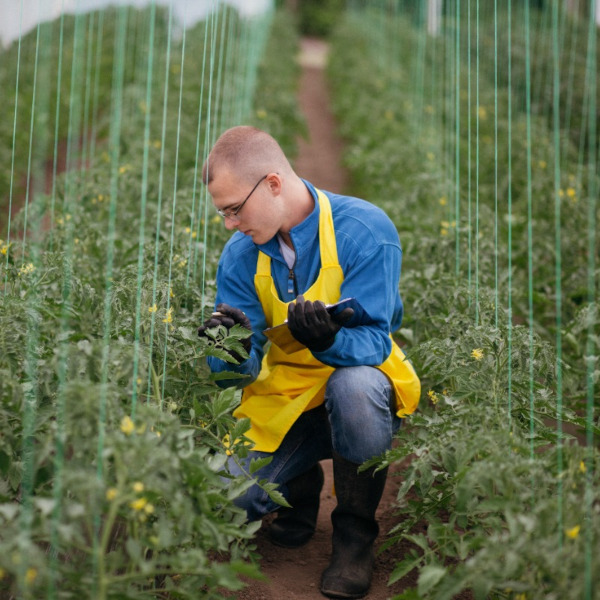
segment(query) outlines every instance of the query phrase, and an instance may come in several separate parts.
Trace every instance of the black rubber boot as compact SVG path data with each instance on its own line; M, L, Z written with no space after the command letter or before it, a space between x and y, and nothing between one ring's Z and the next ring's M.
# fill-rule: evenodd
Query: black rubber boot
M318 463L307 472L287 482L288 492L288 501L292 508L283 507L279 510L277 517L270 526L269 535L272 542L280 546L291 548L296 548L306 544L315 532L320 500L320 494L324 481L323 469Z
M373 547L379 528L375 518L375 512L379 504L384 488L387 475L387 469L376 472L374 468L357 473L359 465L351 462L334 453L333 461L335 489L338 503L332 514L333 531L332 542L332 558L329 566L323 573L321 583L321 592L326 596L333 598L363 598L370 588L375 557Z

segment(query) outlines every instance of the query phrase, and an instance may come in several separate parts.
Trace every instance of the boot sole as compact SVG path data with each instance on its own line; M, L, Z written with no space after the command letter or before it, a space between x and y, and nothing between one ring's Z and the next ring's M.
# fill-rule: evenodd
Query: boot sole
M348 600L349 599L357 599L364 598L368 593L368 589L363 592L359 593L346 593L338 591L325 589L321 586L320 590L322 594L330 598L344 599Z

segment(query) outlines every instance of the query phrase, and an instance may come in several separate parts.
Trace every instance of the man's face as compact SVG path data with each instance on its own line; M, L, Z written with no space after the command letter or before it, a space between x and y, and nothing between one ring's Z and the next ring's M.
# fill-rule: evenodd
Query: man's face
M225 227L229 230L237 229L244 234L250 236L255 244L263 244L270 240L277 232L281 225L279 214L279 186L273 186L273 178L277 178L276 173L268 173L264 175L257 181L248 182L240 179L229 171L223 171L218 173L208 187L214 206L224 219Z

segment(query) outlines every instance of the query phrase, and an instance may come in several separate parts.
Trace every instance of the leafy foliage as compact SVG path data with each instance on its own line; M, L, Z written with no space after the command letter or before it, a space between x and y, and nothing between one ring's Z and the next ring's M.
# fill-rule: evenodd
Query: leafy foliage
M279 15L265 15L264 21L245 22L231 9L224 9L177 40L169 38L170 25L166 11L120 9L61 19L42 27L41 40L54 50L43 59L47 75L57 76L58 34L63 36L63 82L38 81L44 94L62 102L57 132L50 135L47 122L37 122L33 163L39 168L23 211L12 205L10 230L0 243L0 523L0 592L26 598L199 598L219 598L244 586L240 576L260 576L251 541L259 523L246 523L246 515L233 502L256 482L277 502L286 503L274 485L255 478L256 465L244 476L232 478L226 464L248 455L247 421L231 417L241 395L235 388L220 389L220 379L234 374L211 375L204 357L217 356L232 361L229 351L245 355L240 341L249 334L240 328L216 330L212 339L199 339L195 332L214 302L217 261L228 234L220 217L209 211L209 200L199 180L203 140L210 141L206 124L223 127L232 124L232 107L241 110L252 104L254 80L259 91L271 74L267 58L258 70L258 58L275 18L274 36L289 28L278 55L276 38L269 41L271 56L286 83L278 91L282 107L278 116L276 100L255 98L269 109L269 121L275 130L295 114L291 98L295 95L294 34L292 22ZM5 162L0 187L4 198L7 180L20 181L28 163L28 139L36 34L22 38L18 104L14 170ZM44 193L44 169L53 150L53 136L66 154L66 171L50 177L51 189ZM5 52L0 79L14 82L1 89L14 93L16 46ZM99 63L74 61L80 72L88 65L87 77L78 78L67 69L77 47L82 57L99 57ZM78 105L87 116L80 128L65 119ZM118 48L121 41L136 40L125 45L122 79L118 78ZM0 147L9 147L13 124L0 131ZM120 129L114 124L118 97L123 116ZM49 100L40 113L47 118L56 108ZM253 53L245 52L240 40L254 40ZM208 64L219 70L213 82ZM15 200L23 190L13 188ZM148 37L153 22L154 42Z
M397 581L418 568L417 584L396 598L447 600L468 589L475 598L519 599L582 598L598 585L597 538L599 511L598 451L591 441L600 433L597 415L589 416L589 389L598 383L598 305L597 270L590 278L588 220L599 219L587 209L598 174L586 165L585 154L568 141L579 137L581 117L573 103L570 121L561 112L560 246L556 245L554 155L548 94L537 87L533 114L528 118L522 94L526 87L522 13L513 15L513 89L494 85L493 27L489 7L481 25L479 78L467 52L475 56L475 36L461 19L459 65L456 60L457 24L448 13L439 38L427 37L419 15L359 1L335 31L329 73L341 130L347 142L346 160L356 193L381 205L396 223L403 248L402 293L407 312L399 337L424 384L420 411L408 418L392 451L367 463L381 466L400 461L406 466L398 500L399 523L390 533L386 547L409 541L414 549L400 559L389 581ZM541 51L535 55L535 73L551 73L549 56ZM561 259L561 313L557 316L556 261ZM536 45L548 48L549 31L535 25ZM564 21L565 31L579 32L580 24ZM499 48L504 53L508 45L504 25ZM510 119L505 111L510 97L514 111ZM583 74L579 58L572 67ZM555 344L560 326L560 355ZM527 131L535 143L528 150ZM504 78L506 64L498 65Z

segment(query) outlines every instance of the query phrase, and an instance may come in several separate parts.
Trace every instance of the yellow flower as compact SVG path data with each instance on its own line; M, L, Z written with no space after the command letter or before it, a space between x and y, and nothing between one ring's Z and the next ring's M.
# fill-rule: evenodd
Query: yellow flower
M120 426L121 431L127 435L129 435L133 432L135 428L134 424L132 420L129 416L124 416L121 421Z
M147 502L146 498L142 497L143 498L140 498L130 502L130 507L137 511L139 511L144 510L145 506L146 506Z
M267 111L263 109L258 109L256 112L256 116L260 119L265 119L267 116Z
M435 406L439 400L439 398L436 392L430 389L427 394L431 401Z
M142 482L136 481L138 482L134 482L133 487L134 491L137 493L139 493L143 491L144 489L144 485Z
M442 236L446 236L448 234L448 230L446 228L442 228L440 231L440 233Z
M148 514L152 514L154 511L154 507L151 503L147 503L144 507L144 511Z
M443 206L447 205L447 200L446 196L442 196L441 198L440 196L439 203L442 207Z
M547 165L546 161L542 160L541 159L538 163L539 167L543 169L544 169L548 166Z
M575 539L578 537L580 530L580 525L577 525L573 527L565 530L566 535L571 539Z
M478 109L478 115L481 120L485 120L487 117L487 111L484 106L479 106Z
M98 200L99 202L103 202L104 200L104 196L103 194L99 194L98 196Z
M169 294L170 298L174 298L175 296L171 287L169 289Z
M109 502L110 501L114 500L118 494L118 492L116 488L112 487L107 489L106 494L106 498Z
M162 321L165 323L172 323L173 320L172 317L173 308L171 306L167 311L166 316Z
M185 229L185 233L187 234L191 233L191 227L187 226Z
M26 275L31 273L35 271L35 267L32 262L22 266L19 270L19 274L22 275Z
M587 470L586 466L583 460L581 460L579 466L579 470L583 473L585 473Z
M527 600L527 597L525 593L520 593L515 596L515 600Z
M0 580L2 580L3 579L5 575L5 571L4 569L0 567Z
M427 152L426 156L429 161L433 161L435 158L435 157L434 153L430 152Z
M119 168L119 172L120 174L124 174L126 172L131 169L130 165L124 165Z
M6 255L8 251L8 246L6 245L2 245L0 248L0 252L2 255Z
M33 568L28 568L25 574L25 580L27 584L33 583L37 576L37 569Z
M139 376L136 381L137 385L141 385L142 384L142 380Z
M154 148L159 149L161 148L161 144L162 145L160 140L155 140L152 144Z
M148 310L150 313L154 313L157 312L157 305L155 304L148 308Z
M569 187L568 189L567 187L567 196L571 198L572 198L576 195L576 191L573 187Z
M563 189L561 188L558 193L560 198L564 197L564 193L565 193Z
M211 220L213 224L214 223L217 224L221 222L221 217L219 215L215 215Z
M481 348L477 348L471 351L471 357L478 361L482 360L482 359L484 355L483 351Z

